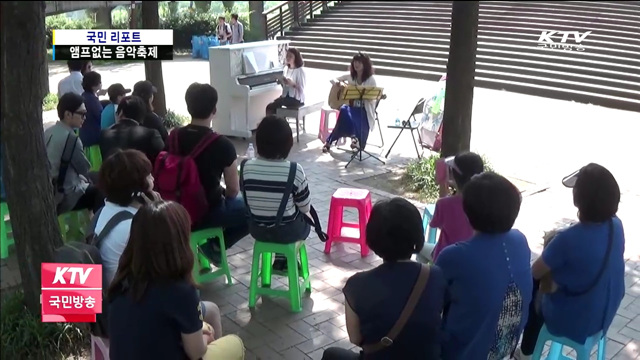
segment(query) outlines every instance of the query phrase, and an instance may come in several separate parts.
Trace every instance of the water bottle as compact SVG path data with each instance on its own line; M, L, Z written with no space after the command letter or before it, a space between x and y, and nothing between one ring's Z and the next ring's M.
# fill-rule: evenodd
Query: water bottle
M253 144L254 143L249 143L246 153L246 155L248 159L252 159L255 158L255 150Z
M395 126L399 126L398 127L402 126L402 123L399 117L397 117L395 121Z

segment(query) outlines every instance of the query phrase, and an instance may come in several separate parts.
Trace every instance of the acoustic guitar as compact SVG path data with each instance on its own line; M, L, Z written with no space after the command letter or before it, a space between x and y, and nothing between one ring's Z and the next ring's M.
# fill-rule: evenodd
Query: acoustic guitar
M346 105L350 102L347 100L340 100L342 93L342 91L346 88L346 84L341 82L337 82L332 85L328 99L328 103L329 107L335 110L339 110L343 105Z

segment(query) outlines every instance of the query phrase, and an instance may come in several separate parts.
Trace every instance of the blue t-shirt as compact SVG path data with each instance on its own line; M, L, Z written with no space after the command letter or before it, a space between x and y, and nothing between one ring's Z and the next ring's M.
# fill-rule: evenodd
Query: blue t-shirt
M358 273L348 279L343 290L345 300L358 316L363 344L374 344L379 342L382 337L386 336L397 321L409 298L420 272L421 265L415 262L397 262L393 263L384 263L374 269ZM441 270L432 265L427 284L417 305L403 329L390 347L368 355L366 360L401 359L406 360L439 359L441 348L441 314L443 307L445 284Z
M515 347L524 328L532 295L533 282L530 265L531 253L525 236L518 229L501 234L477 234L468 241L454 244L443 249L435 264L441 268L448 284L449 297L447 303L449 307L443 318L444 338L442 352L442 360L499 359L508 356Z
M549 331L555 335L562 336L581 343L588 337L609 328L625 293L624 277L625 273L624 253L625 245L624 231L620 219L613 217L613 242L608 264L601 278L593 289L583 295L571 296L561 290L568 289L572 292L581 292L588 289L597 276L605 258L609 236L609 223L578 223L559 233L548 245L542 253L542 259L551 270L552 278L559 287L558 291L544 296L542 307L545 322Z
M115 124L115 106L112 102L105 107L104 108L101 114L101 129L105 129L108 128L114 124Z

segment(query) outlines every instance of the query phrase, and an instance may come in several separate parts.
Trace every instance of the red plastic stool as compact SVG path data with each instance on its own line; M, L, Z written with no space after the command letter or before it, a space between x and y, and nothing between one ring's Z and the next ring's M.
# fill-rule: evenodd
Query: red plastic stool
M366 243L366 236L365 231L372 207L370 191L362 189L340 188L333 194L330 205L328 229L328 239L325 245L324 253L329 254L331 250L331 246L334 241L360 244L361 248L361 256L364 257L368 255L369 249ZM343 211L345 207L358 209L359 223L348 223L343 221Z
M331 115L335 115L335 119L336 123L339 115L339 110L335 110L326 106L321 109L319 130L318 134L318 138L324 143L333 129L329 124ZM339 145L343 145L347 143L345 138L341 138L338 142Z

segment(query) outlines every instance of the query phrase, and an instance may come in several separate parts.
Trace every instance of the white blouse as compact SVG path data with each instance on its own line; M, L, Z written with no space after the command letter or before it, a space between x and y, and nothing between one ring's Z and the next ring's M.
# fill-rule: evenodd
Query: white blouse
M364 105L367 116L368 124L369 122L370 131L374 130L376 114L376 100L364 100L365 104ZM348 84L365 86L376 87L376 83L375 79L373 75L371 76L361 84L358 84L356 80L352 79L350 74L346 74L337 78L338 81L346 81Z
M298 100L302 103L306 102L305 101L305 93L306 77L305 72L303 67L297 68L293 68L285 67L283 71L283 75L287 78L291 79L296 86L295 88L283 84L283 90L282 95L283 97L287 96L292 97Z

